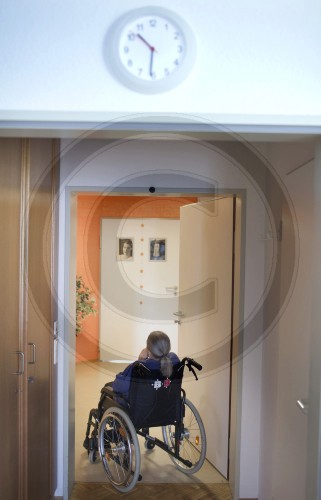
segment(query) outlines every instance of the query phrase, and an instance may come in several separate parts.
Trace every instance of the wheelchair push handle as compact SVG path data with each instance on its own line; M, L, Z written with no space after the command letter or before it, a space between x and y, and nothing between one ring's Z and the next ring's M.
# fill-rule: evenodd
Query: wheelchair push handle
M201 371L202 369L202 365L201 365L194 360L194 359L186 357L182 361L188 368L193 374L196 380L198 380L198 378L194 369L194 366L197 370Z

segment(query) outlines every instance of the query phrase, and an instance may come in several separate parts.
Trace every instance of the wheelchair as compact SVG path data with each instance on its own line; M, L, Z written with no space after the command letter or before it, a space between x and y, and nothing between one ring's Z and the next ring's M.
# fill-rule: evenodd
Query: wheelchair
M94 463L100 458L105 471L112 485L119 491L125 493L131 491L142 478L140 474L141 455L138 435L145 439L145 448L151 450L156 446L167 452L177 469L187 474L192 474L198 471L203 465L206 454L206 438L204 426L196 407L186 398L186 394L181 385L185 366L192 372L196 380L198 379L194 368L201 370L202 366L191 358L185 358L179 363L173 366L173 375L169 378L164 377L159 370L151 370L139 361L135 362L131 378L128 402L124 399L107 384L101 390L101 395L98 408L90 410L87 425L85 439L83 445L87 451L90 463ZM162 440L152 436L149 430L154 427L162 427Z

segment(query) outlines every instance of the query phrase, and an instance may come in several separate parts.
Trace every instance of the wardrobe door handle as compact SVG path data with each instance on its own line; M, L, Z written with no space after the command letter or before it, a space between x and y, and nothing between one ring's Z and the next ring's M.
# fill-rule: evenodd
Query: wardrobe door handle
M15 351L15 352L18 356L18 370L15 372L12 373L15 375L23 375L24 373L24 353L21 351Z
M35 343L27 343L29 344L27 345L32 347L32 358L29 362L28 360L28 364L35 364L36 362L36 347Z

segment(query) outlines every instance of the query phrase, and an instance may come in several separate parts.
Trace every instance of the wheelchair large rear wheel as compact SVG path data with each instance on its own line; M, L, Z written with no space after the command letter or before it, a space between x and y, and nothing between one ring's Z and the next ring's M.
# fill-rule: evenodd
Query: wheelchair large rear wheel
M204 426L200 416L194 405L186 398L184 406L184 416L182 424L182 428L179 440L180 440L179 453L180 457L191 462L192 466L189 467L173 456L171 454L170 457L178 469L187 474L192 474L198 471L202 466L204 462L206 454L206 436ZM172 452L175 450L175 425L162 426L163 441L168 445Z
M109 479L115 488L121 492L128 492L134 488L139 477L140 471L140 449L136 431L127 413L121 409L116 407L111 407L104 413L99 427L98 442L99 453L106 473Z

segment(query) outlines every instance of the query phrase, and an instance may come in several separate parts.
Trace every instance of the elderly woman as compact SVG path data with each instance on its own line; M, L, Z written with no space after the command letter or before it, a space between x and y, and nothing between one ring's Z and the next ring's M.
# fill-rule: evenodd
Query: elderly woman
M170 352L171 346L170 339L164 332L158 331L153 331L148 335L146 346L139 355L138 360L142 362L146 367L155 370L160 370L164 377L170 377L172 373L174 365L180 362L178 357L175 353ZM132 363L122 372L116 375L116 379L110 384L115 392L122 394L124 399L128 399L129 388L132 371L134 363Z

